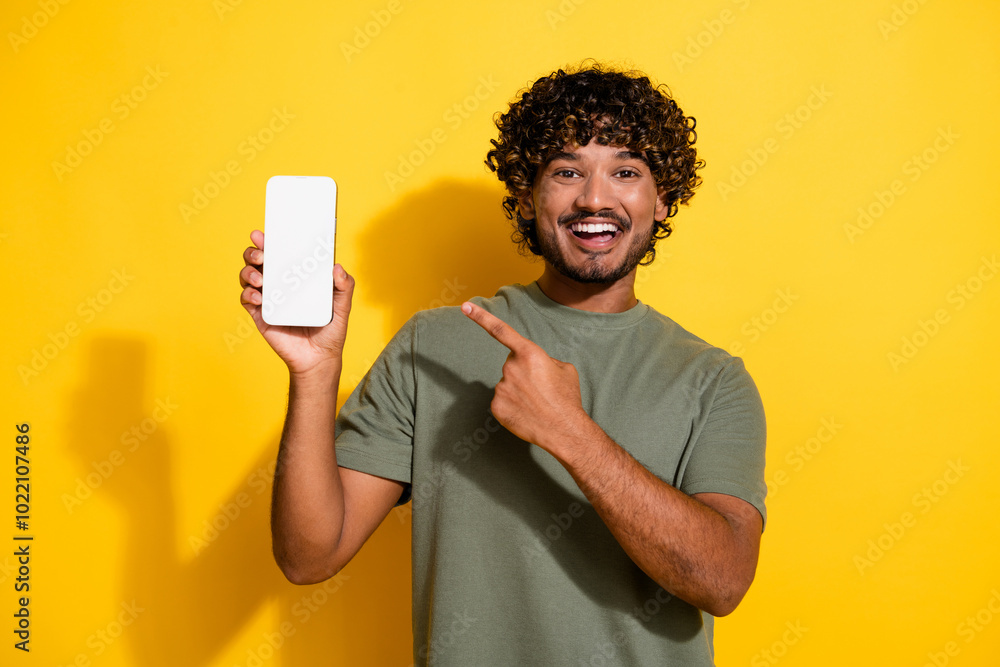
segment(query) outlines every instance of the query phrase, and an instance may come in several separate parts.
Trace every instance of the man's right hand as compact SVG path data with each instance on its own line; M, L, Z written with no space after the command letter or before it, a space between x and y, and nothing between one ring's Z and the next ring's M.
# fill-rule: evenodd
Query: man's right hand
M333 320L323 327L272 326L263 321L262 308L263 261L264 233L255 229L250 236L253 246L246 248L243 254L245 265L238 274L242 290L240 299L266 341L286 364L293 375L303 375L322 368L326 364L332 364L336 372L340 371L355 281L339 264L334 265L333 275L334 281Z

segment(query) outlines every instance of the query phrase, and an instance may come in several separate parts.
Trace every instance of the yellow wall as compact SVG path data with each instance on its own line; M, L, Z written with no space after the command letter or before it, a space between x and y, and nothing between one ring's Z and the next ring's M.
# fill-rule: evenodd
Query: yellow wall
M997 349L987 330L998 324L998 43L1000 10L990 2L903 0L814 3L735 0L624 3L599 0L484 2L207 0L157 3L8 0L0 11L3 142L0 253L4 279L2 458L0 596L3 665L410 665L409 516L396 509L338 581L301 589L285 583L270 558L267 521L270 469L284 411L287 371L254 330L238 301L241 252L262 220L265 179L274 174L330 174L340 185L338 259L358 278L343 395L400 324L416 309L463 300L540 272L513 252L499 204L501 190L482 163L492 132L491 117L520 87L555 68L589 57L634 65L670 85L685 110L697 117L705 183L642 278L640 297L702 337L743 356L763 395L768 417L769 522L756 583L738 611L717 623L719 665L988 665L1000 654L1000 618ZM14 534L31 534L31 654L13 650ZM14 424L30 423L31 515L27 533L13 527Z

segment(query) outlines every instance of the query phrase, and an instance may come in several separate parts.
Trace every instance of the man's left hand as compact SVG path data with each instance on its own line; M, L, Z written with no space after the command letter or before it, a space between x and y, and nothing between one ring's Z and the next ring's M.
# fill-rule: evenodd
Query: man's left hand
M539 446L555 455L554 447L561 441L581 435L592 422L582 406L578 372L573 365L552 358L538 345L521 335L505 322L478 306L465 301L462 305L463 312L495 339L511 351L502 368L503 375L496 387L491 406L492 413L501 424L519 438Z

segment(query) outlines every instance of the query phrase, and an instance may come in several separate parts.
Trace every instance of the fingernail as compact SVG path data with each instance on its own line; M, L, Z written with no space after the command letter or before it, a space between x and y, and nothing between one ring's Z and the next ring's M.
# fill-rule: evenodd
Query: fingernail
M471 314L472 310L472 305L467 302L463 303L461 307L462 311L466 314Z

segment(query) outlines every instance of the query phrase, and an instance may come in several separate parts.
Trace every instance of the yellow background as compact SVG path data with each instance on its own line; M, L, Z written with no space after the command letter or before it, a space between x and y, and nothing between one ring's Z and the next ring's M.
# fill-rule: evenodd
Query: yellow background
M768 415L769 520L756 582L738 611L716 624L719 665L993 665L1000 651L1000 561L996 342L1000 285L990 267L1000 246L997 187L1000 8L985 1L808 3L756 0L657 3L590 0L487 2L274 2L233 0L150 3L9 0L0 12L3 143L0 253L4 282L0 521L0 663L51 665L410 665L409 516L397 508L336 583L300 589L285 582L270 558L267 480L286 404L287 374L238 303L237 275L251 230L263 226L264 183L271 174L330 174L340 184L338 259L358 280L341 401L396 329L414 310L493 293L502 283L533 280L541 266L517 257L500 208L501 189L482 162L494 130L490 119L530 80L587 57L633 66L668 84L686 112L697 117L704 184L640 279L639 297L713 344L740 352L760 389ZM31 654L13 650L14 424L30 423L32 473ZM879 214L860 228L858 208ZM121 441L135 427L144 439Z

